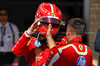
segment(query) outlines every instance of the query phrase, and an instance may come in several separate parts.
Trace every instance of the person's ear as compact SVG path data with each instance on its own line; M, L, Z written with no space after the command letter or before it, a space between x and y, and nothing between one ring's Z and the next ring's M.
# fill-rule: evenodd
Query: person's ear
M70 30L71 29L67 28L66 33L67 36L71 35L70 34Z

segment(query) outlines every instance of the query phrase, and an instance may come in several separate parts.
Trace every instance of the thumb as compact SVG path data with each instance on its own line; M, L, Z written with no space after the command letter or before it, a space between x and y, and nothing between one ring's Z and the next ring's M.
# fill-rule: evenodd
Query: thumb
M49 23L48 30L51 31L52 27L51 23L50 25Z
M46 31L50 34L51 34L52 28L52 24L49 24L48 27L48 31Z
M48 25L47 36L45 37L49 38L47 37L52 36L52 31L51 33L52 29L52 25L50 24Z

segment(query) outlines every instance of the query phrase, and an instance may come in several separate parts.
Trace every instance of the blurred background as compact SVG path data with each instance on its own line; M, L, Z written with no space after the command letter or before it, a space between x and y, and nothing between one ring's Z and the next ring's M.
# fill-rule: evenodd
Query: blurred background
M19 29L20 33L20 35L26 30L27 30L30 25L34 22L35 17L35 13L38 7L38 5L42 3L43 2L47 2L56 4L61 10L65 14L68 16L68 19L75 17L79 17L85 19L86 21L87 26L86 29L85 36L83 38L83 42L90 47L91 50L93 55L93 61L96 66L98 66L98 61L99 53L97 52L95 52L94 48L94 44L96 36L97 30L100 29L100 0L0 0L0 8L7 8L9 12L9 21L17 25Z

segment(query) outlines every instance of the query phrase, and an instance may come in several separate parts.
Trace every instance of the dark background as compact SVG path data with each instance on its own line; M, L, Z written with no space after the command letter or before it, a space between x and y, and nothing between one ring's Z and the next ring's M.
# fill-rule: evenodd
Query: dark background
M17 25L19 29L21 35L23 32L23 31L27 30L27 28L31 25L35 18L35 13L40 3L41 4L43 2L48 2L56 4L61 10L67 10L68 13L70 17L79 17L83 18L83 0L46 0L48 1L44 0L0 0L0 8L3 7L8 9L9 13L9 21Z
M0 0L0 8L7 8L9 12L9 21L15 24L15 26L16 24L19 30L20 34L20 35L26 30L28 29L30 25L34 22L35 17L35 13L40 3L41 4L43 2L47 2L56 4L61 10L63 10L67 11L68 14L70 18L74 17L78 17L83 18L83 0ZM20 66L27 66L26 62L24 57L21 57L20 60ZM84 40L82 40L86 42L86 35L84 38L85 40Z

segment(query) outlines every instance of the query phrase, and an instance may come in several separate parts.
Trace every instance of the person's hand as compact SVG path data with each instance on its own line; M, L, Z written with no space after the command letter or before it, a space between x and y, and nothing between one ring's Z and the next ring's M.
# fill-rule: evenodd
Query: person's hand
M15 57L14 62L13 60L12 66L19 66L19 57Z
M49 49L54 48L52 47L56 46L55 42L52 37L52 24L49 24L47 34L46 36Z
M42 18L35 20L31 26L30 26L28 30L34 33L35 31L36 33L38 26L37 28L37 24L41 19Z
M49 24L46 36L47 39L51 37L52 37L52 24Z

